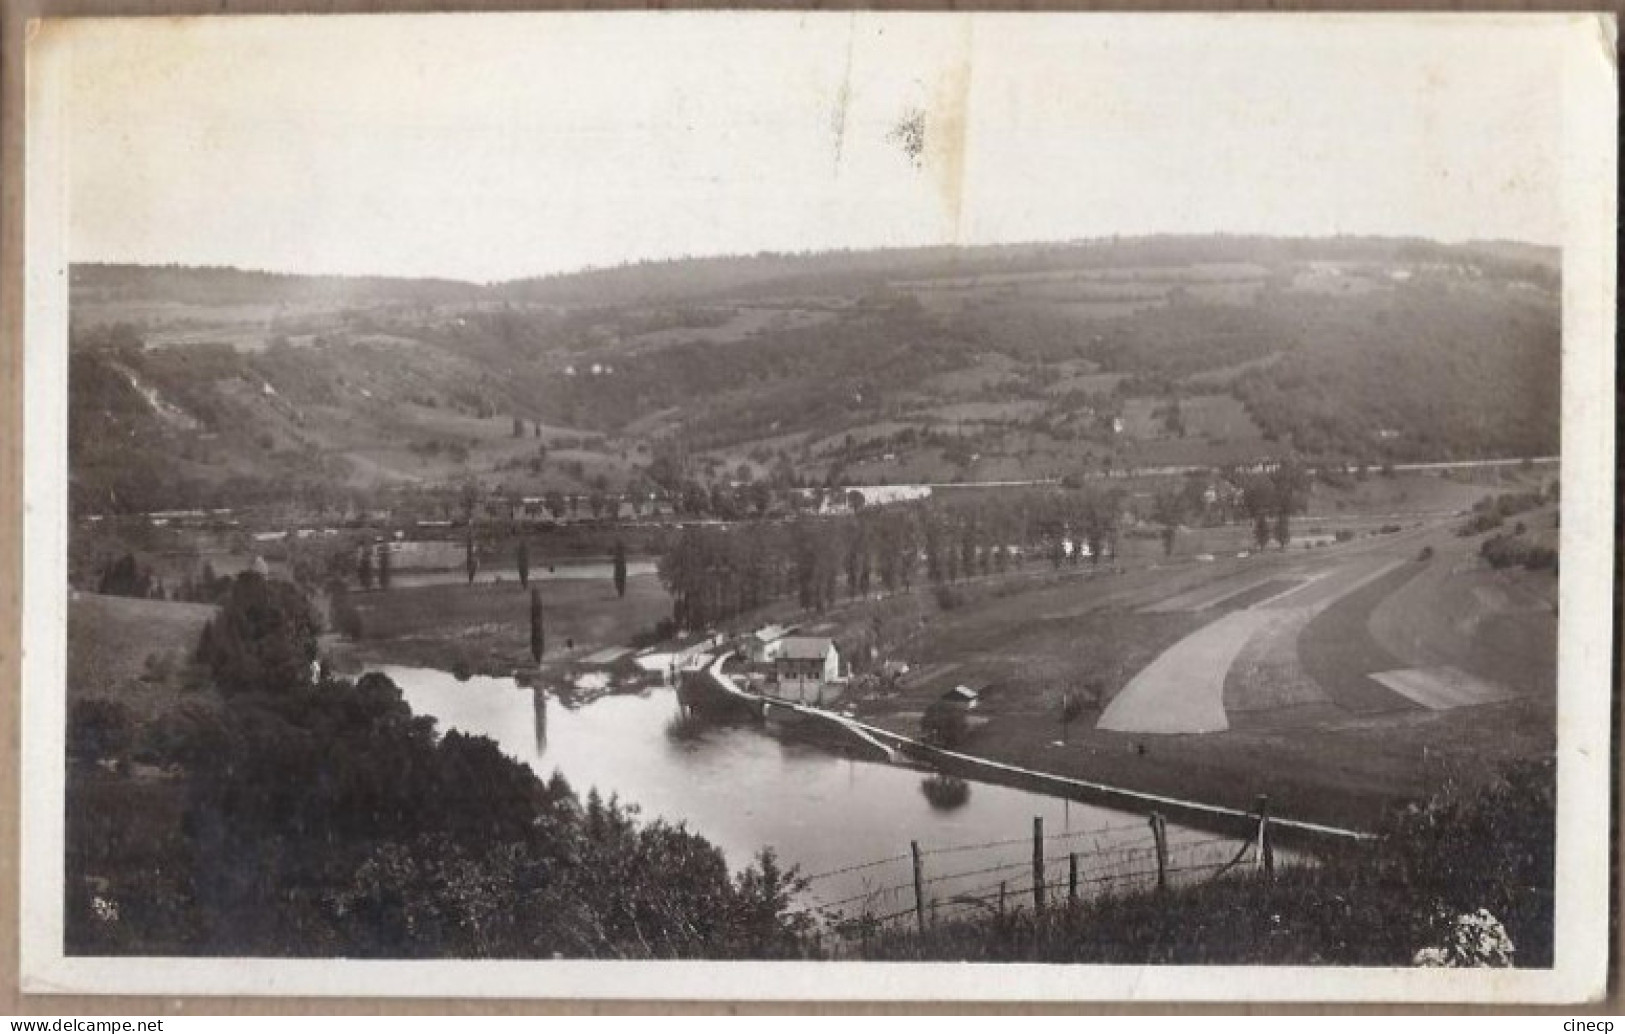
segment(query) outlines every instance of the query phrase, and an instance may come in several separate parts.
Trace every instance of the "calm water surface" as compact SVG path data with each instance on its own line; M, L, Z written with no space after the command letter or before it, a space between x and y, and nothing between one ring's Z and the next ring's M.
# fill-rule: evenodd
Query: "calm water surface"
M663 686L566 707L555 690L523 688L508 678L473 677L462 683L445 671L385 666L415 713L435 716L442 728L487 736L545 778L557 769L583 797L590 787L639 806L642 818L684 823L722 849L731 867L742 868L766 845L810 875L877 861L883 863L820 878L809 888L807 903L829 905L845 913L884 914L909 907L913 901L910 840L921 842L929 895L947 909L980 907L954 898L983 893L993 902L1003 881L1013 901L1030 900L1033 818L1044 818L1047 883L1060 880L1064 896L1070 852L1079 852L1082 889L1117 883L1123 875L1155 870L1149 827L1145 817L988 784L969 783L965 802L949 809L933 806L921 788L929 774L901 767L848 759L821 747L775 737L758 725L676 724L678 708L674 690ZM1228 856L1237 845L1213 842L1209 835L1169 826L1176 865Z

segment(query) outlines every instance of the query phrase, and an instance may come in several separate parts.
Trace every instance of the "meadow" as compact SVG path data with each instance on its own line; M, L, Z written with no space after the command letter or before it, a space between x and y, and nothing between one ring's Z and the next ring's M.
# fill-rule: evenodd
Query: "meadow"
M333 653L345 663L390 663L465 670L477 674L504 675L534 666L529 651L529 595L515 579L496 583L426 585L351 593L363 622L363 635L356 643L333 643ZM605 646L622 645L651 632L658 622L671 616L671 599L654 574L629 577L625 598L618 597L611 580L563 579L532 583L542 591L544 609L545 661L582 657Z

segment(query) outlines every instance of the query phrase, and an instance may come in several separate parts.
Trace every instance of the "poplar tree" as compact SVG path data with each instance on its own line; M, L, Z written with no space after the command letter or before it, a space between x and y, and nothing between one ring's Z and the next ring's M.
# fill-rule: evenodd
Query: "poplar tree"
M530 603L530 643L531 653L534 661L539 664L543 654L545 646L542 602L539 588L532 588Z
M626 552L624 542L617 540L615 547L613 562L613 577L615 587L618 597L624 598L626 592L627 570Z

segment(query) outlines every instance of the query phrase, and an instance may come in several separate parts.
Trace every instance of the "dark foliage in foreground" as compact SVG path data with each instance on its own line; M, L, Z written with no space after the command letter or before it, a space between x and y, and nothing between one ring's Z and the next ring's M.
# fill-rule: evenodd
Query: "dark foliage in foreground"
M254 575L244 575L214 623L200 655L223 692L185 706L136 744L107 708L76 709L69 779L67 946L70 953L178 955L416 957L785 957L801 952L800 922L784 915L796 880L766 854L742 874L731 874L719 849L678 826L636 822L633 810L589 793L584 804L559 776L546 783L483 737L435 733L433 719L414 716L389 678L373 673L355 681L280 676L312 650L302 599Z
M1331 854L1318 865L1284 867L1271 882L1248 869L1202 884L1088 900L1050 911L1041 922L1024 910L945 921L921 936L903 929L875 935L856 947L865 958L1135 964L1212 964L1408 966L1419 948L1445 944L1454 918L1485 908L1501 922L1516 948L1515 965L1544 968L1552 964L1555 857L1555 769L1548 763L1512 767L1493 785L1474 792L1450 791L1393 817L1380 844Z

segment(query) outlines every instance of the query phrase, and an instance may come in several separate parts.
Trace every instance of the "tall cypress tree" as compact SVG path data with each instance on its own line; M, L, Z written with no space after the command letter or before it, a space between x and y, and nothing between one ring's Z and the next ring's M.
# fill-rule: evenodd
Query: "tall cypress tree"
M617 539L614 552L613 571L614 582L618 597L624 598L626 592L627 570L626 552L624 542Z
M528 588L530 569L530 556L527 542L521 540L516 549L516 569L522 588Z
M385 542L378 547L377 571L379 587L384 590L388 590L391 586L392 572L392 560L390 546Z
M539 664L544 651L545 642L544 635L542 602L539 588L532 588L530 604L530 644L533 660Z

